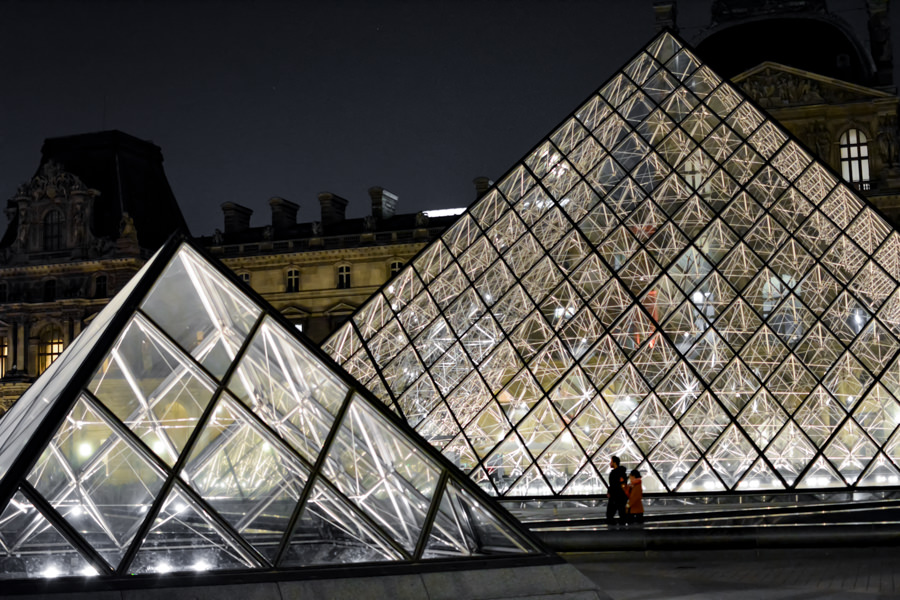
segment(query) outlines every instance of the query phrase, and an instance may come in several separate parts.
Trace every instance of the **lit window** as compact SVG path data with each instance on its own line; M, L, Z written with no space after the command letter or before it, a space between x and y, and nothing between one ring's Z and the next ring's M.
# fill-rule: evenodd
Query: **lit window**
M250 286L251 276L249 272L239 273L239 277L243 283L245 283Z
M347 289L351 287L351 271L350 266L346 265L338 267L338 273L337 289Z
M390 265L390 276L393 277L399 273L403 265L403 261L392 261Z
M0 336L0 378L4 377L6 372L6 366L9 349L8 338L5 336Z
M51 279L44 281L43 286L43 301L48 302L56 300L56 280Z
M840 136L840 149L842 176L848 182L855 184L861 191L870 189L869 160L867 139L864 133L856 129L849 129Z
M286 281L285 292L298 292L300 285L300 274L299 270L295 269L287 270L286 277Z
M38 356L38 367L39 373L43 373L54 361L62 352L64 344L62 330L56 326L52 326L45 329L40 336Z
M107 296L108 290L108 283L107 276L103 275L100 275L95 278L94 285L94 298L103 298Z
M62 248L62 231L63 219L61 211L53 210L44 217L43 224L43 246L44 250L58 250Z

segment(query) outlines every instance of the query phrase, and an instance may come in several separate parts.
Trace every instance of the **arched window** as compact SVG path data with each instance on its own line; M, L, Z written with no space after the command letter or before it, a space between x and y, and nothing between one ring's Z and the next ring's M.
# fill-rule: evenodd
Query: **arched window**
M855 129L849 129L840 136L840 151L842 175L846 182L855 184L859 190L870 190L869 160L868 147L866 135L862 131Z
M57 326L51 326L44 329L39 338L38 359L38 367L39 373L43 373L56 359L62 353L64 343L62 330Z
M403 266L403 262L395 260L390 263L390 277L394 277L399 273Z
M97 275L94 280L94 298L105 298L108 294L108 279L106 275Z
M286 272L285 289L286 292L298 292L300 285L300 273L298 269L291 269Z
M63 217L61 212L57 210L53 210L46 214L43 220L43 246L44 250L60 250L63 246Z
M340 265L337 270L337 289L347 289L351 287L351 267L348 265Z

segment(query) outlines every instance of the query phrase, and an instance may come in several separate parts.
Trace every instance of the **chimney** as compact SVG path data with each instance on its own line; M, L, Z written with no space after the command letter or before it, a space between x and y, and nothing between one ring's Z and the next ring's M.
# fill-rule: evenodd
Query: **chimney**
M662 1L657 1L653 3L653 8L655 20L654 29L657 32L667 29L678 32L677 21L677 5L676 0Z
M473 181L476 191L476 199L477 199L484 195L490 188L493 184L493 181L486 177L476 177Z
M324 225L332 224L344 221L346 208L348 201L341 197L329 192L323 192L317 195L321 208L321 220Z
M230 233L244 231L248 229L250 225L250 220L253 210L238 204L231 202L224 202L221 206L224 216L224 233Z
M299 205L280 197L273 197L268 201L271 208L273 230L282 231L290 228L296 225L296 219Z
M395 215L399 197L381 187L375 186L368 189L372 204L372 215L378 220L389 219Z

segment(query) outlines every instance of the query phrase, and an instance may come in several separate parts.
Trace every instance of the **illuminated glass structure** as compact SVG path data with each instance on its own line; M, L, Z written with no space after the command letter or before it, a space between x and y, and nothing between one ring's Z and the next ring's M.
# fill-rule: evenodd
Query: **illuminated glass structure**
M664 32L607 82L381 290L326 342L324 349L491 494L513 497L604 495L610 455L643 472L645 491L680 494L896 486L900 481L900 355L900 237L881 216L734 87L717 76L673 36Z
M468 561L474 565L489 565L493 557L547 558L548 553L487 496L313 346L233 276L210 263L188 243L174 239L158 252L0 421L0 580L92 575L101 580L180 571L207 572L243 570L274 571L353 563L426 564L431 559Z

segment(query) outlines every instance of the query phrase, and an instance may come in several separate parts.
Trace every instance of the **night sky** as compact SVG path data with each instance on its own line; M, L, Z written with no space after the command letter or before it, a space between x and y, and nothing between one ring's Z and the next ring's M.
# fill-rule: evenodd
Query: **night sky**
M329 191L350 199L349 217L369 212L368 188L377 184L399 195L401 212L467 206L474 198L473 178L482 175L497 179L654 35L652 0L464 1L279 2L147 1L0 1L0 195L4 201L36 171L42 139L115 128L161 146L167 175L193 234L203 235L223 226L219 204L230 200L254 209L253 226L269 223L268 198L279 195L300 204L299 221L318 220L317 192ZM679 1L679 24L689 41L708 23L711 0ZM864 32L864 2L829 2L839 15ZM894 25L895 63L900 59ZM891 20L900 21L896 7Z

